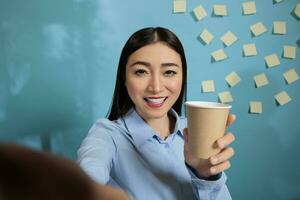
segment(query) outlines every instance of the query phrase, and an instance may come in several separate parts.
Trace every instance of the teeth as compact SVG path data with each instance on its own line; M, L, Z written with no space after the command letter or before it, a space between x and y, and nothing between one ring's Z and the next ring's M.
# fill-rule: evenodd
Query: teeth
M147 101L151 103L157 103L155 104L161 103L167 98L146 98Z

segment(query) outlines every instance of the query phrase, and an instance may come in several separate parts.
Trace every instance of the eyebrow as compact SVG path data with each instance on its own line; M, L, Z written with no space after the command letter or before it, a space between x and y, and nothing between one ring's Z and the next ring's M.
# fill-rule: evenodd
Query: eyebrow
M152 65L148 62L142 61L137 61L133 63L128 67L131 67L135 65L143 65L147 67L149 67ZM169 67L174 66L179 67L179 65L175 63L169 62L167 63L162 63L161 66L164 67Z

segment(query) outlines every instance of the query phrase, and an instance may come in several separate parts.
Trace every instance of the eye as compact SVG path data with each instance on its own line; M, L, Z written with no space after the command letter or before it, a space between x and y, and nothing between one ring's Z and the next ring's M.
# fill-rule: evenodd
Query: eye
M147 71L143 69L137 69L137 71L136 69L134 73L139 76L143 76L143 75L147 74Z
M177 72L173 70L168 70L164 72L164 75L167 77L171 77L177 74Z

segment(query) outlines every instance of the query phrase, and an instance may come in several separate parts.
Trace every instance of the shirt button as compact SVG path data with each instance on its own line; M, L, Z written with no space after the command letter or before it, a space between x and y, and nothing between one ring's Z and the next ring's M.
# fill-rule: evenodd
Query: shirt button
M170 147L168 143L166 143L165 146L165 148L169 148Z

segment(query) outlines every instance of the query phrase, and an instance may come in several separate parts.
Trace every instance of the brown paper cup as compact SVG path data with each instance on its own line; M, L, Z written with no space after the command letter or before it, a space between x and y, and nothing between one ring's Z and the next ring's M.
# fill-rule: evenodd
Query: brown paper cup
M227 119L231 105L214 102L190 101L185 103L187 110L188 134L188 147L192 154L196 157L206 159L213 155L219 153L221 149L217 147L216 140L222 137L225 131Z

